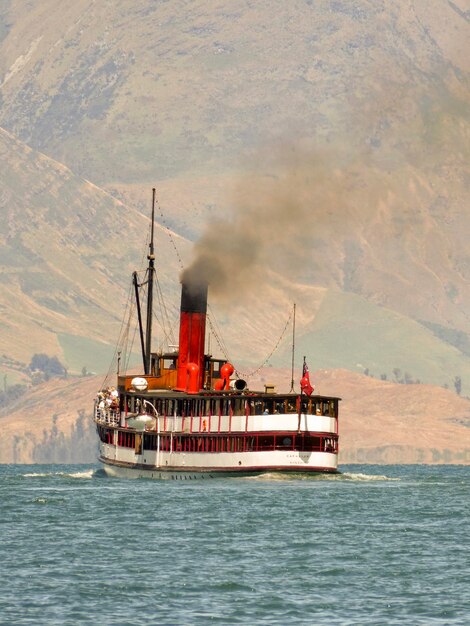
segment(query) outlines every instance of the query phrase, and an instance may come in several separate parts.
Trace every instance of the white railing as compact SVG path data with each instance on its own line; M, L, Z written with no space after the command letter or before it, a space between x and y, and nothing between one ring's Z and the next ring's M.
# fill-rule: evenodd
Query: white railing
M100 407L95 403L94 413L94 417L95 421L103 424L114 425L119 425L120 421L120 413L119 409L112 409L108 407Z
M185 416L170 416L160 415L157 420L159 429L161 433L227 433L289 431L303 431L333 433L337 433L337 421L335 417L308 414L302 413L300 417L295 413L287 414L237 415L219 415Z

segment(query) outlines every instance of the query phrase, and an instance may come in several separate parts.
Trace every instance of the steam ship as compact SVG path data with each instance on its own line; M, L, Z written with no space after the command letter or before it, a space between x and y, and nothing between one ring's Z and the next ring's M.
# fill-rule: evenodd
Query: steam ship
M119 477L187 480L227 475L236 476L283 472L300 473L336 472L338 464L338 407L340 398L313 394L305 361L299 393L277 393L270 385L259 391L249 389L245 381L234 376L235 367L225 359L215 358L205 352L208 284L202 279L182 283L179 328L179 345L175 351L151 352L152 330L153 285L155 274L154 231L155 189L153 191L151 230L146 277L147 297L145 330L143 325L137 275L133 275L144 371L139 375L117 374L117 387L101 389L95 401L94 416L99 438L99 458L107 475Z

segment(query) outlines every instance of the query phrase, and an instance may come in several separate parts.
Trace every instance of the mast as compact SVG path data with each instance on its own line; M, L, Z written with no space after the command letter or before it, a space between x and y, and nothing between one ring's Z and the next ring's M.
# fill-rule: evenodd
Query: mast
M151 228L151 233L148 258L148 280L147 303L146 332L145 361L144 366L146 375L151 374L151 349L152 327L153 299L154 267L155 256L154 253L154 225L155 199L156 189L152 188L152 205Z
M147 367L145 346L144 339L141 308L139 293L139 287L137 275L137 272L133 272L133 280L138 317L139 331L141 346L141 350L145 375L148 375Z
M294 392L294 370L295 348L295 336L296 314L296 303L294 303L293 306L293 320L292 343L292 352L291 375L291 387L290 392Z

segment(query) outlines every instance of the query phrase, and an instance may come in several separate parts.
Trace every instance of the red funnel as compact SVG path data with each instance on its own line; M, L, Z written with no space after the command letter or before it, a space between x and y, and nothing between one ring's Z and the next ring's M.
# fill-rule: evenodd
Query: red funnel
M191 393L196 393L203 387L205 337L208 284L198 285L190 285L182 284L180 315L179 354L178 362L177 383L176 390L187 391ZM190 364L197 365L197 378L195 369Z

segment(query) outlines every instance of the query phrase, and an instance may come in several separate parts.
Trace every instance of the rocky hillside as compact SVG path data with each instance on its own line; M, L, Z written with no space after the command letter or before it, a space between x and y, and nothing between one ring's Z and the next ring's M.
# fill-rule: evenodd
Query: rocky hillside
M342 370L323 370L311 373L316 392L341 396L340 413L341 463L470 463L470 400L457 397L454 393L428 385L398 385ZM96 460L97 443L91 416L93 397L103 381L95 376L77 379L55 380L34 388L14 404L0 412L0 463L42 463L59 462L90 463ZM247 380L251 389L262 389L265 383L275 383L279 391L289 391L291 374L287 369L266 368Z
M161 3L144 0L122 0L119 4L80 0L66 6L59 0L26 4L20 0L2 2L0 74L3 100L0 123L28 144L62 162L81 175L100 183L161 179L189 172L229 169L257 153L260 146L303 138L351 147L351 155L364 143L386 171L406 159L435 161L435 152L453 144L454 161L464 145L460 133L464 121L468 70L467 38L468 16L465 0L389 3L384 0L318 0L241 2L235 8L229 0Z
M94 0L25 2L6 0L0 8L0 127L0 244L0 325L0 369L13 381L35 351L58 355L71 371L104 371L113 351L127 297L129 275L145 251L151 186L156 185L164 214L158 234L159 270L171 313L177 312L179 271L209 249L216 252L209 260L223 279L212 286L213 308L231 357L257 365L271 355L296 301L298 342L318 367L342 367L453 387L454 378L461 377L463 394L470 395L470 259L468 254L469 68L467 49L468 10L463 0L388 3L383 0L262 1L234 6L229 0L161 3L144 0L101 3ZM279 366L289 361L287 336L270 362ZM166 235L165 224L173 231L180 258Z

